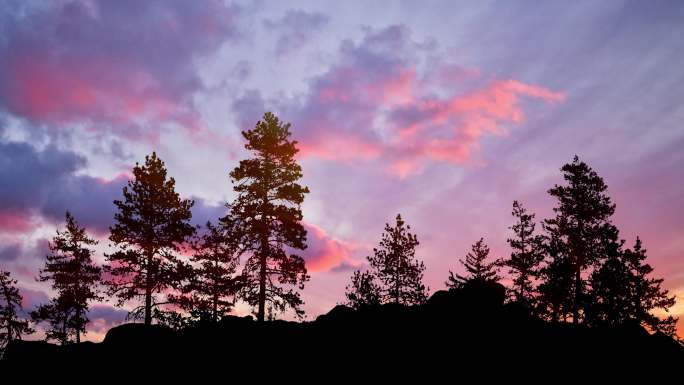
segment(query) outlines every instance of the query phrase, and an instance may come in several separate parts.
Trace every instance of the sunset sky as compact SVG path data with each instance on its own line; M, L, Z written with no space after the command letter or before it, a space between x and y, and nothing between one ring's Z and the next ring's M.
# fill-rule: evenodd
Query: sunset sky
M443 288L449 269L461 272L458 261L478 238L484 237L496 257L507 256L511 203L516 198L537 214L538 221L550 216L554 202L545 191L561 181L560 167L576 154L604 177L617 208L614 220L629 245L640 235L656 273L679 299L673 311L684 316L684 2L678 1L292 1L41 1L11 0L0 3L0 265L17 277L28 310L51 295L45 284L34 281L56 228L62 224L67 209L99 239L98 262L108 249L107 232L122 189L134 164L155 150L164 161L182 196L195 199L194 222L214 220L224 213L223 204L234 197L228 173L246 155L240 130L251 128L266 110L291 123L293 136L298 142L305 183L311 190L302 206L310 244L304 254L312 278L303 293L309 320L342 301L344 289L354 268L364 268L364 258L379 240L384 225L400 212L421 241L417 254L427 266L425 279L432 292ZM96 340L127 313L108 304L93 305L89 337Z

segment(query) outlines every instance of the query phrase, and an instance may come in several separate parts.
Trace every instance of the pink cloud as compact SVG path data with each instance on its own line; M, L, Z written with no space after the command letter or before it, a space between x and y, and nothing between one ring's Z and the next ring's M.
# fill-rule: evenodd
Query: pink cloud
M523 98L539 99L551 103L556 103L564 100L565 95L542 87L526 84L514 80L493 81L486 87L466 94L444 99L428 99L413 101L396 109L397 114L391 120L398 135L387 150L393 152L413 155L393 161L389 168L391 172L402 178L421 169L421 163L427 160L442 161L462 165L470 159L474 151L479 148L479 142L485 135L500 135L504 133L506 125L523 123L525 115L522 105Z
M525 99L536 99L549 103L560 103L566 98L563 93L513 80L493 81L484 87L465 94L446 98L418 97L412 94L428 94L430 89L422 89L413 71L408 70L379 82L358 85L361 89L350 89L346 86L330 87L320 90L319 97L331 109L342 109L360 99L365 101L366 105L357 108L365 112L364 126L350 132L338 126L338 122L325 116L306 121L306 125L317 127L315 132L301 139L301 157L311 156L331 160L345 161L382 158L386 161L389 172L402 178L420 172L427 161L437 161L458 164L466 164L478 148L480 140L487 135L504 135L507 126L524 124L525 114L523 103ZM384 138L374 137L372 123L377 120L385 121L386 132Z
M374 101L385 105L410 103L413 98L413 89L416 82L416 72L415 68L408 68L400 71L394 76L374 82L365 86L365 93Z
M33 7L22 19L9 24L5 32L6 43L0 49L0 64L4 71L0 75L0 102L9 113L33 122L67 128L73 123L84 123L95 131L115 130L116 134L135 139L143 138L155 142L159 135L158 130L166 123L175 123L195 134L204 127L192 101L193 94L203 88L194 61L216 50L224 41L238 36L237 17L242 8L217 1L208 1L200 5L184 2L132 4L96 0L88 3L68 2Z
M103 74L116 74L121 72L114 67L116 63L110 58L89 57L82 62L62 63L53 63L39 52L33 56L12 56L7 59L7 70L15 75L7 83L6 107L15 114L36 122L63 125L73 122L105 122L117 127L118 134L134 139L146 138L156 143L158 131L143 132L131 128L137 124L148 121L157 122L177 122L190 131L197 131L201 126L197 113L186 103L168 92L161 83L161 79L155 79L151 74L141 71L133 71L127 75L125 79L108 79ZM86 66L85 70L74 70L78 66ZM102 130L102 126L98 125L92 129L98 131Z
M19 277L26 279L35 279L38 273L38 269L36 268L32 268L25 266L16 266L13 270L17 275Z
M22 308L27 312L32 310L36 307L41 304L48 303L49 299L48 295L44 291L35 290L24 288L20 288L20 294L22 297Z
M352 258L352 255L358 247L350 243L331 237L325 230L318 226L313 224L307 223L305 227L307 231L307 241L308 247L303 253L307 268L309 272L323 272L347 266L356 266L360 264Z
M0 210L0 233L23 233L28 231L32 229L34 225L32 219L27 213L15 211L6 211Z
M345 162L376 161L390 173L401 178L420 173L429 163L442 162L462 165L472 162L482 139L487 136L499 136L507 132L508 127L525 124L527 101L536 100L552 104L564 101L565 94L537 85L529 84L516 80L483 79L479 69L461 67L411 39L408 28L395 26L379 31L370 31L358 44L347 40L341 44L338 61L326 72L311 81L309 94L286 107L285 115L291 115L301 149L300 156ZM440 58L427 72L420 64L425 51Z
M299 151L298 155L300 158L311 157L316 157L321 159L341 161L349 161L361 159L369 159L376 158L381 155L383 149L375 143L367 142L355 137L342 135L337 135L333 134L324 134L319 140L308 140L303 142L298 145Z

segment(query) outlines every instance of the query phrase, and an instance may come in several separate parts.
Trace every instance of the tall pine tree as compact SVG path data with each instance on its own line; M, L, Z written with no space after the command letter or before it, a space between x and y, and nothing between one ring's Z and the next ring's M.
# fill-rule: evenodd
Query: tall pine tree
M534 288L532 279L538 276L538 272L539 265L544 258L544 253L543 236L534 234L535 230L534 214L528 214L526 210L518 201L514 201L512 213L517 222L510 227L514 234L514 237L507 239L512 251L510 258L504 263L509 269L509 273L513 279L513 290L517 302L524 303L531 303L532 299L532 293Z
M16 285L17 281L12 278L9 271L0 270L0 359L5 348L10 342L16 339L20 339L25 335L31 334L35 331L29 326L29 321L20 318L19 313L22 309L22 298Z
M181 199L176 191L174 178L169 178L163 161L153 152L151 156L146 156L144 165L136 164L133 170L134 179L123 188L123 200L113 201L119 211L115 214L115 224L110 229L110 239L119 250L106 256L109 265L105 267L111 278L107 283L109 287L108 294L117 296L119 305L134 299L142 299L144 303L131 313L134 318L144 318L145 325L151 325L154 314L159 320L165 314L161 307L169 302L166 298L160 298L165 291L179 288L184 281L188 279L190 272L189 265L176 257L181 247L195 232L195 228L190 224L192 200Z
M90 302L100 300L99 289L102 269L94 263L92 258L93 250L89 248L96 245L97 241L89 237L84 228L79 226L77 222L71 214L66 212L66 229L62 231L58 230L49 246L51 253L47 255L45 266L41 271L38 279L43 282L50 281L52 288L56 292L56 296L49 305L43 305L37 312L33 313L36 320L48 320L52 326L58 326L54 333L57 339L64 343L68 342L69 335L74 335L76 343L79 343L81 334L86 332L86 326L89 321L87 314Z
M583 315L586 298L584 291L585 283L582 275L589 267L598 265L607 255L617 241L618 232L610 220L615 210L615 206L606 193L607 187L602 178L585 163L575 156L572 163L566 164L561 168L566 184L556 186L548 191L551 196L557 199L557 205L553 209L556 217L545 220L544 227L550 238L554 238L563 245L562 253L556 257L567 259L566 263L572 267L574 296L572 308L573 323L578 323Z
M249 254L242 271L243 284L241 294L246 303L257 307L257 319L264 322L267 301L271 310L281 312L291 307L299 317L303 315L302 302L298 290L302 290L309 278L303 258L288 251L306 249L306 231L302 224L301 204L309 190L298 183L302 176L302 170L295 157L298 151L295 141L290 139L290 124L281 122L274 114L267 112L254 128L242 133L247 142L244 147L252 153L252 158L243 160L230 174L238 196L231 206L232 217L242 225L242 247Z
M462 259L458 261L466 268L466 275L459 275L449 271L448 281L446 283L448 288L455 289L460 287L465 283L470 281L491 282L498 282L500 279L498 272L500 265L500 261L496 260L491 262L487 262L490 251L489 247L485 244L484 239L480 238L476 243L471 246L471 251L467 253L465 260Z
M410 228L398 213L395 225L391 226L387 223L378 248L373 248L373 255L367 257L373 274L381 283L382 301L410 305L424 303L427 297L427 289L422 281L425 268L423 262L416 259L415 249L419 244L416 235L411 233Z

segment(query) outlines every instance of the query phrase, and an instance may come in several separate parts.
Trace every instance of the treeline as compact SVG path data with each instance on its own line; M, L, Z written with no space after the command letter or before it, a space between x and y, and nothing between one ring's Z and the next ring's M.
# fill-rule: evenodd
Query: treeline
M553 186L548 192L556 201L553 217L541 221L542 231L537 231L535 215L527 211L520 202L514 201L512 207L512 237L507 240L512 253L506 258L492 258L483 237L474 243L470 251L459 262L466 269L463 276L450 271L445 284L451 290L459 290L468 282L492 283L501 281L501 269L506 271L511 280L508 298L527 309L532 314L552 322L569 322L591 326L619 326L633 323L674 337L677 319L672 316L660 318L654 314L655 310L668 311L675 303L675 298L662 288L663 279L650 277L653 269L646 261L647 254L638 236L631 248L625 246L617 228L611 221L615 206L606 192L607 188L602 178L576 156L573 161L561 168L566 184ZM420 243L398 214L394 227L387 224L380 244L368 258L369 271L355 271L346 290L347 305L354 308L385 303L412 305L422 304L426 299L426 287L421 283L425 266L415 258L415 248Z
M37 280L50 282L55 295L49 302L30 312L32 322L45 324L46 339L66 344L79 341L89 322L88 311L91 303L109 298L116 300L119 307L129 302L138 304L129 314L129 319L142 319L147 326L154 321L177 328L191 322L217 321L232 310L239 299L254 307L259 321L289 309L302 316L302 300L299 293L309 278L303 258L292 252L306 248L306 232L302 224L301 205L309 189L298 184L303 172L295 159L297 142L290 138L290 125L282 122L274 114L266 113L253 129L242 132L251 157L242 161L229 174L238 197L226 204L226 215L201 227L191 225L193 201L180 198L175 189L175 179L168 176L164 162L154 153L146 157L144 164L135 164L132 178L122 190L123 199L114 201L117 210L109 234L110 247L114 252L105 254L106 263L99 267L93 260L95 241L70 213L66 212L66 228L58 231L50 243L50 252ZM33 332L28 321L20 318L21 298L9 272L1 271L0 280L2 345Z
M180 328L190 323L215 322L231 312L238 300L253 306L258 322L273 318L277 313L292 309L297 316L303 316L301 292L309 278L304 260L293 251L306 249L306 232L302 224L301 205L309 189L299 184L303 172L295 160L297 142L290 138L290 126L267 112L253 129L242 132L251 155L229 173L237 197L226 205L226 215L201 227L191 225L193 201L180 198L162 160L154 152L133 168L133 177L122 190L123 199L114 201L117 209L109 237L112 253L105 254L106 263L101 267L93 261L95 241L68 211L64 230L58 230L50 245L50 252L37 280L50 282L56 296L30 313L31 322L44 324L47 339L66 344L79 341L87 326L89 305L111 297L120 306L132 302L137 304L128 317ZM638 324L674 336L676 319L670 316L661 320L652 313L657 309L668 310L675 301L661 286L663 280L650 277L652 269L645 261L647 255L639 239L628 249L610 219L616 207L606 193L606 184L590 167L576 158L561 169L566 183L548 190L557 201L554 217L542 221L542 231L537 231L534 217L517 201L513 203L513 235L508 241L512 251L508 259L492 259L483 238L476 242L461 262L465 268L464 276L449 272L446 287L458 291L467 281L500 282L500 270L504 268L512 280L509 299L524 306L529 312L549 321L605 325ZM414 254L420 241L398 214L394 225L387 224L379 244L368 258L368 271L355 271L346 290L346 303L353 308L390 303L412 305L425 303L429 289L423 284L424 265ZM21 319L21 297L8 271L0 273L0 344L34 332L28 320Z

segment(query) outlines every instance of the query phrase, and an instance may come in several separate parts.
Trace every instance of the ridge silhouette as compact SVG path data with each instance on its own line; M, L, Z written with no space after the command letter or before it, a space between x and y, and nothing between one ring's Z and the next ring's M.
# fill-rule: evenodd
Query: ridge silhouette
M260 365L251 359L266 347L287 347L288 355L264 357L262 364L282 365L319 358L352 358L361 362L395 358L400 362L411 361L415 363L458 357L467 360L485 357L490 364L522 360L533 362L555 361L558 365L570 362L593 362L597 359L646 364L670 360L674 362L684 360L684 347L662 333L650 334L639 325L624 325L620 327L592 328L565 323L548 323L530 314L529 309L517 303L504 303L506 292L502 284L486 281L470 281L458 289L436 291L423 305L405 306L394 303L364 306L354 309L340 304L311 322L276 321L260 323L250 317L225 316L217 324L202 322L176 331L161 325L125 324L110 329L102 343L90 342L60 346L38 341L12 341L5 352L5 362L120 362L152 357L156 360L177 359L200 360L217 358L243 369Z

